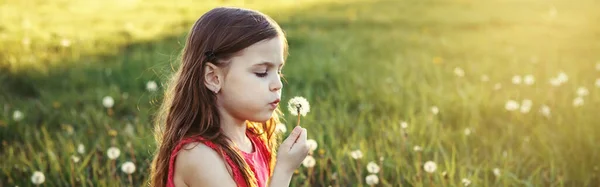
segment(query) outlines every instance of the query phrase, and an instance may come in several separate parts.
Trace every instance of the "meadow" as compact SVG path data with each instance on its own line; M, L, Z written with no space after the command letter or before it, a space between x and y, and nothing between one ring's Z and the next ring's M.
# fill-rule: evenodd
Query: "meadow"
M311 156L294 174L291 186L600 186L600 39L600 2L591 0L568 1L564 0L494 0L486 1L464 0L254 0L190 1L126 0L120 1L30 0L24 1L0 0L0 148L0 186L57 186L147 186L149 167L155 148L152 119L160 104L167 80L176 66L188 30L200 15L213 7L225 5L257 9L273 17L284 28L290 47L290 55L283 70L285 78L281 104L296 96L306 97L312 109L301 121L317 146ZM284 112L285 138L297 121L284 106Z

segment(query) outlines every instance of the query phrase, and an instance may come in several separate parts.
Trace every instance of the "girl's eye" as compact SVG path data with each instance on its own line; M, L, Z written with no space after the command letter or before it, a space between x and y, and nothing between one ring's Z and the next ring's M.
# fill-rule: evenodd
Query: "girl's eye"
M254 73L259 77L266 77L268 75L267 72L263 72L265 73Z

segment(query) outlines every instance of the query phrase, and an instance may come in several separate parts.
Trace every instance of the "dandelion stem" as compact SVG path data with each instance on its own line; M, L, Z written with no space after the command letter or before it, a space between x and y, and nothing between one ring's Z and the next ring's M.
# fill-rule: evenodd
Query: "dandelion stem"
M131 174L128 174L128 177L130 185L133 187L133 183Z
M71 167L70 171L71 169L70 180L71 186L75 186L74 179L74 174L75 176L74 169L74 164L75 163L71 162Z
M297 107L297 117L298 115L297 122L297 126L300 126L300 107L297 106L296 109Z
M424 183L422 182L421 171L421 153L419 150L418 155L418 160L417 179L418 179L420 184Z
M434 186L432 180L431 174L428 175L430 186L433 187Z

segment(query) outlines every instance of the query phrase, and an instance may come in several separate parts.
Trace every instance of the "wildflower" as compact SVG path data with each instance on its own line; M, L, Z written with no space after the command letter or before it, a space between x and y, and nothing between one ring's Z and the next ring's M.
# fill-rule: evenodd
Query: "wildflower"
M400 124L401 128L406 129L408 127L408 123L404 121L403 120Z
M465 178L464 177L461 181L464 186L468 186L472 183L471 182L469 179Z
M457 67L454 69L454 73L459 77L463 77L464 75L464 70L459 67Z
M133 162L129 161L125 162L121 167L121 169L124 173L128 174L131 174L135 172L136 168L135 164Z
M114 147L110 147L107 151L107 155L109 159L114 160L120 156L120 150L118 148Z
M356 151L352 151L350 154L350 156L354 159L361 159L363 156L362 152L359 150L354 150Z
M493 174L497 177L499 177L501 174L501 170L498 168L494 168L493 170Z
M77 148L77 152L81 154L84 154L85 152L85 146L83 144L79 144Z
M422 147L418 146L414 146L413 150L416 152L419 152L423 150Z
M146 85L146 89L151 92L153 92L157 90L158 86L156 82L154 81L148 81Z
M568 77L566 73L562 72L560 72L557 78L559 82L560 81L562 83L566 83L568 81Z
M368 163L366 167L367 167L367 171L370 173L373 173L374 174L379 172L380 171L380 167L374 162L372 161Z
M306 116L307 113L310 112L310 105L308 101L305 98L296 96L298 97L296 97L292 98L288 103L288 109L292 115L297 116L299 115Z
M561 82L558 78L552 78L551 77L550 82L551 85L557 87L555 86L560 86Z
M284 126L286 125L282 123L278 123L276 126L276 131L278 132L285 133L287 130L286 126Z
M513 84L517 85L521 84L522 80L521 76L517 75L515 75L514 77L513 75L512 82Z
M431 161L427 161L424 165L424 169L426 172L431 173L435 172L436 168L437 170L437 164L436 166L435 162Z
M578 97L574 99L573 104L575 107L579 107L583 105L584 103L584 99L582 97Z
M80 157L76 156L77 155L73 155L72 154L71 159L74 163L78 163L80 161Z
M587 88L585 87L579 87L577 90L577 95L581 97L586 96L590 93L589 92Z
M310 155L308 155L303 161L302 163L304 167L310 168L314 167L314 166L316 163L315 159Z
M464 134L467 136L468 136L472 133L471 132L470 128L465 128L464 130Z
M535 79L533 75L526 75L524 79L524 83L527 85L531 85L535 83Z
M32 176L31 179L32 183L36 185L39 185L44 183L45 181L45 177L43 173L39 171L35 171Z
M67 39L62 39L60 43L61 43L61 46L65 47L69 47L71 45L71 41Z
M312 152L317 149L318 145L316 141L313 139L308 139L306 142L307 146L309 147L309 151Z
M520 109L521 113L528 113L530 110L532 105L532 101L528 99L524 99L521 104L521 105Z
M505 109L509 111L513 111L519 109L519 103L513 100L509 100L505 105Z
M379 179L378 179L377 175L373 174L369 175L365 178L367 184L371 186L375 185L379 183Z
M540 114L541 112L544 116L549 117L550 117L551 113L550 108L546 105L542 105L540 109Z
M433 106L432 108L431 106L431 112L435 115L437 115L439 112L439 110L437 106Z
M110 96L106 96L104 97L102 102L104 107L108 108L112 108L114 105L114 99Z
M24 117L24 115L21 111L17 110L13 112L13 120L17 121L21 121Z

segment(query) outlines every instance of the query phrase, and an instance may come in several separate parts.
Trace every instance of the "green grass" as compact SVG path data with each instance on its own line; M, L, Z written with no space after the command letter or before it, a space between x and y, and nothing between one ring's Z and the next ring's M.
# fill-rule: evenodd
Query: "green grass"
M205 11L219 4L236 5L262 10L279 22L287 34L291 51L284 73L286 77L283 94L284 101L298 95L306 97L311 103L311 112L302 120L311 138L318 142L317 163L310 178L311 186L365 186L366 164L383 157L378 186L460 186L463 178L470 179L472 186L600 186L600 125L596 116L600 110L600 88L594 85L600 74L594 67L600 62L600 13L594 9L600 5L598 1L478 1L466 0L332 1L286 1L245 3L241 1L204 2L120 1L0 1L0 138L1 142L0 185L32 186L30 178L34 171L42 171L48 186L100 186L129 186L128 177L120 171L120 164L133 160L137 167L132 177L134 186L145 185L154 148L151 119L159 104L164 85L159 84L159 92L149 92L144 88L148 81L166 82L190 25ZM529 113L505 110L507 100L520 101L532 99L533 105ZM534 85L515 85L511 83L513 75L535 75ZM308 170L302 166L292 180L292 186L306 185ZM573 107L579 86L589 89L583 106ZM568 82L556 88L548 82L561 72L568 74ZM105 155L110 146L121 148L121 156L113 164ZM423 163L430 160L437 164L437 171L429 175L423 172ZM112 96L116 103L110 112L101 105L104 96ZM358 149L365 155L361 160L353 160L348 153ZM545 117L539 111L542 104L551 107L551 117ZM12 118L15 110L23 112L24 118L18 122ZM293 116L285 115L289 130L296 123ZM455 76L454 70L457 66L464 70L464 77ZM85 153L77 153L78 144L85 144ZM81 157L80 163L71 162L72 154ZM402 120L409 124L407 130L399 127ZM422 152L412 151L416 144L424 148ZM440 108L436 116L430 111L433 106ZM500 177L493 174L493 168L501 169ZM489 81L481 81L481 75L488 75ZM70 45L60 46L64 38ZM464 135L466 127L473 133ZM552 6L557 12L551 17Z

